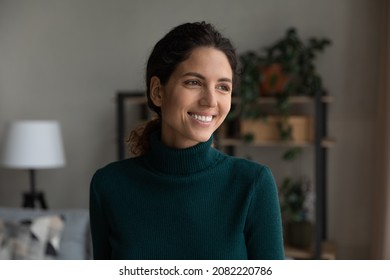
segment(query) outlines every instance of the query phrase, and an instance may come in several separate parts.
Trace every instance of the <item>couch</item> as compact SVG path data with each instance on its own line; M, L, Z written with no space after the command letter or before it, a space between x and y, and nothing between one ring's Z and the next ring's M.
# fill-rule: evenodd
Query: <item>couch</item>
M89 215L88 210L84 209L41 210L37 210L26 208L16 208L0 207L0 259L58 259L69 260L92 259L92 251L89 222Z

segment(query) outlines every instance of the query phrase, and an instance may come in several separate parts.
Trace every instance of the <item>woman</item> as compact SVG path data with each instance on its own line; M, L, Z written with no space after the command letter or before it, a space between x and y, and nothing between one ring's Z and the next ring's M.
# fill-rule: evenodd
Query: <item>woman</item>
M235 51L229 40L225 38L209 24L203 22L183 24L173 29L156 44L148 60L146 80L148 105L159 116L143 128L132 132L130 139L132 150L139 156L129 159L112 163L96 172L91 182L90 199L90 212L94 259L284 259L280 211L276 186L271 171L265 166L243 159L227 156L212 147L212 134L221 124L230 110L232 88L236 84L237 70L237 59Z

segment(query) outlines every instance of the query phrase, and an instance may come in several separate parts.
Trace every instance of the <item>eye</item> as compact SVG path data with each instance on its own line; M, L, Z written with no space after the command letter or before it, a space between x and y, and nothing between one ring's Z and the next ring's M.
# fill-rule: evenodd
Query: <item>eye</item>
M190 86L200 86L201 84L202 83L198 80L186 80L184 83L185 85Z
M224 92L229 93L231 90L230 86L225 84L221 84L217 86L217 89Z

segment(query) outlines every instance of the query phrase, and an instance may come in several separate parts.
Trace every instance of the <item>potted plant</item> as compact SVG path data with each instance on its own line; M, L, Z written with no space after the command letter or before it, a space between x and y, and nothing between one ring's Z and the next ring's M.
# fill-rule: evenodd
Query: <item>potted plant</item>
M258 101L259 97L264 96L272 96L276 98L276 107L278 115L276 126L279 136L279 141L289 141L293 140L293 128L289 120L290 115L288 98L293 95L300 95L313 96L318 90L323 90L322 79L316 71L314 62L317 54L323 51L331 43L329 39L325 38L318 39L312 38L306 43L299 37L297 32L294 28L290 28L286 32L285 36L270 46L265 48L261 53L250 51L245 53L240 56L240 60L242 68L241 81L239 92L240 104L238 107L240 117L243 121L247 120L251 123L255 124L254 119L260 119L267 122L267 115L262 109ZM295 148L289 150L284 154L283 158L288 159L293 159L301 150ZM251 136L249 131L245 131L243 137L247 140L252 140L256 137Z
M312 222L308 218L308 212L307 199L310 192L310 183L302 179L294 180L288 176L281 185L280 196L281 208L285 232L285 239L289 245L300 248L309 248L312 242L313 229Z
M265 48L265 53L259 56L259 68L261 75L260 90L262 95L280 95L284 97L291 95L314 95L316 91L323 90L322 79L316 71L315 60L317 53L324 51L325 48L331 44L330 40L326 38L310 38L306 44L299 36L297 32L294 28L289 28L284 37L269 47Z

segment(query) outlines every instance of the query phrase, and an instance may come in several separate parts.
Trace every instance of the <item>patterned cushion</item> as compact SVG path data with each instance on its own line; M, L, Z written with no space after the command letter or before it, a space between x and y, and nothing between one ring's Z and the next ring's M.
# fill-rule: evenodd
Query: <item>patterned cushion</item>
M58 215L53 215L49 216L41 216L33 219L23 220L19 222L11 221L0 219L0 259L53 259L58 255L61 236L64 226L64 219Z

